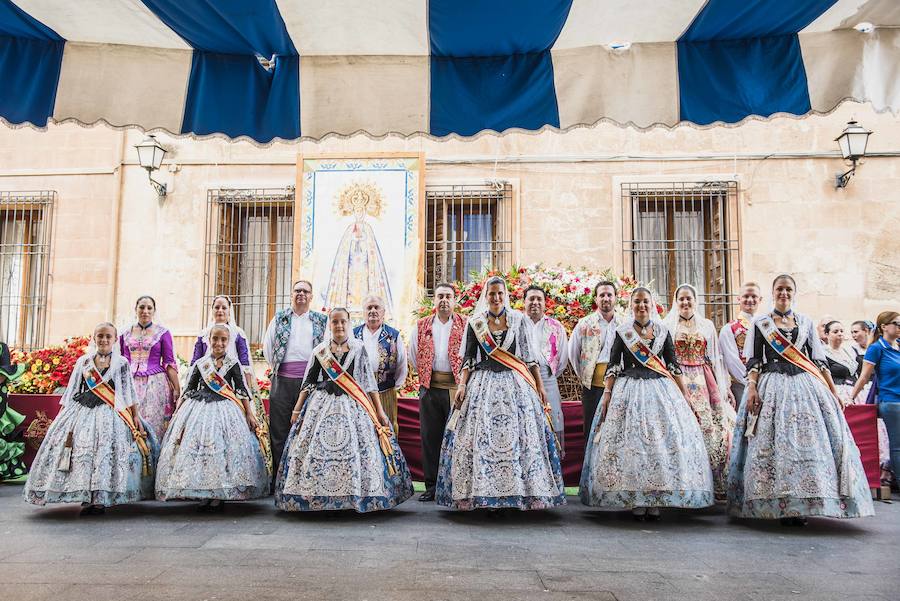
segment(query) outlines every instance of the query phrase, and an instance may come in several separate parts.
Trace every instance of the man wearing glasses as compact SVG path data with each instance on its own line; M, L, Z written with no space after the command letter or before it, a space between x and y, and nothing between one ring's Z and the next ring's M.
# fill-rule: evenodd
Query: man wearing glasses
M326 315L309 309L312 298L312 284L305 280L298 280L292 287L291 306L278 312L269 325L265 337L263 351L271 370L270 413L270 433L273 462L273 478L277 473L285 442L291 426L291 413L299 395L304 375L314 347L323 341L327 319Z

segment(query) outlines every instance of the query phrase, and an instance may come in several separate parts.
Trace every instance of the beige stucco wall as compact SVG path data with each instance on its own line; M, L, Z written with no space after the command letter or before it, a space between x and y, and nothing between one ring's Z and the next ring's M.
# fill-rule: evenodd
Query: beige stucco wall
M51 269L48 341L86 332L99 320L127 321L137 294L152 293L158 300L161 318L182 340L181 351L200 324L207 189L222 187L282 187L294 184L296 154L414 151L427 154L426 181L481 183L485 178L511 180L519 210L516 261L621 267L621 211L617 193L621 182L646 180L735 179L739 182L742 278L768 282L776 272L787 271L797 275L802 310L814 316L827 313L847 320L873 316L880 310L900 307L900 156L867 158L848 188L835 191L832 181L843 164L836 156L789 158L766 154L835 154L835 139L851 116L873 131L868 152L900 153L900 120L888 113L878 114L867 106L847 103L830 115L750 121L738 126L657 128L644 131L607 124L565 132L517 133L440 141L423 138L330 138L320 142L281 143L266 147L217 139L197 140L158 136L171 151L161 172L153 176L170 184L171 194L160 204L137 163L133 145L144 137L139 131L118 132L104 127L52 126L46 131L0 128L0 190L48 189L58 191Z

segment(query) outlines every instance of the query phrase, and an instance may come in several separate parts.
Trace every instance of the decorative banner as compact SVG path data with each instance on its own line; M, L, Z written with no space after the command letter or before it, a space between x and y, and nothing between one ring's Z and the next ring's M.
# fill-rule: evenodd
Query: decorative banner
M424 212L424 154L389 153L363 156L344 156L298 157L298 225L295 229L294 253L295 279L302 278L312 280L314 292L313 308L347 307L354 323L364 319L364 300L369 295L377 295L384 300L387 320L398 320L404 326L418 298L423 266L422 238L420 217Z

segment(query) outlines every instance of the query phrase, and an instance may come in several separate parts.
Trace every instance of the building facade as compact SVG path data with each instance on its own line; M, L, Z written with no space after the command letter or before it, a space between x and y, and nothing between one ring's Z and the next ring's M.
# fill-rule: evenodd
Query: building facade
M787 271L798 278L800 309L815 317L826 314L846 320L873 318L880 310L900 307L900 122L890 113L876 113L867 105L846 103L830 114L748 120L735 126L635 128L608 123L565 131L484 133L469 139L359 135L259 146L249 142L157 136L169 152L156 178L169 186L168 196L158 199L138 161L134 145L145 137L140 131L60 124L44 130L0 128L0 336L15 346L38 347L88 332L101 320L127 324L139 294L152 294L158 302L158 319L172 330L179 352L186 356L215 293L227 293L235 299L238 320L255 345L276 308L287 305L289 288L299 269L291 263L298 224L295 192L298 156L396 152L423 153L426 161L420 284L424 291L443 279L463 279L486 264L499 267L536 262L615 269L651 283L666 304L679 282L698 286L707 315L720 322L728 318L741 281L758 280L766 290L774 274ZM852 117L872 131L867 156L847 188L835 189L834 173L845 170L834 141Z

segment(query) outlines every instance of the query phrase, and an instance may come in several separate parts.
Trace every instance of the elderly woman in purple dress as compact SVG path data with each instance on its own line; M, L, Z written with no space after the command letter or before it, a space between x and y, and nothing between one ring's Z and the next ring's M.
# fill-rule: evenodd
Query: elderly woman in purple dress
M158 439L162 439L169 419L174 411L174 400L180 396L180 386L171 333L163 326L154 322L156 311L156 302L152 297L145 295L138 298L135 307L137 321L120 336L121 354L130 362L135 387L142 412L142 417L150 426Z

